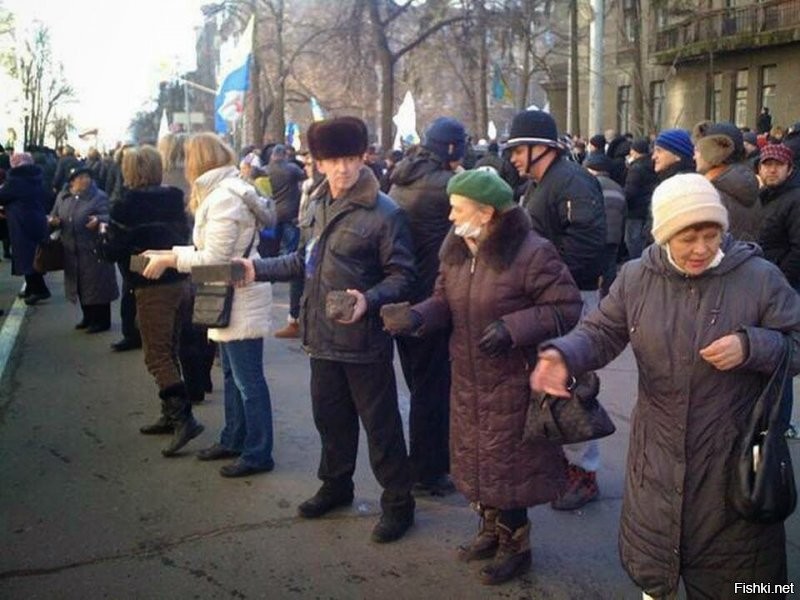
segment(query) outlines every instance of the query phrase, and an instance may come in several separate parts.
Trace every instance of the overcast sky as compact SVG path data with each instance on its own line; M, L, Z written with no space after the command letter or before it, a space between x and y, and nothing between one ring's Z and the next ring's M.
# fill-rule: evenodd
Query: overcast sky
M194 60L195 27L203 23L199 7L210 0L2 0L5 7L15 13L18 27L24 31L34 18L42 21L50 27L54 56L64 64L67 78L76 90L76 102L65 109L72 114L79 130L98 127L105 142L110 144L123 139L131 117L157 94L159 80L175 68L176 62Z

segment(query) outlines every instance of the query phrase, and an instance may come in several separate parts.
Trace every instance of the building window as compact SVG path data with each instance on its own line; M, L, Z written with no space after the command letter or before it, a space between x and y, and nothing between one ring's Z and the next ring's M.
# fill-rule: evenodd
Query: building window
M634 43L636 39L636 13L635 0L623 0L622 4L623 16L623 38L626 43Z
M772 108L774 99L776 92L776 83L777 65L768 65L761 68L761 108L766 107Z
M722 115L722 109L721 105L722 101L722 73L715 73L713 77L713 87L711 101L710 119L715 122L719 122L723 120Z
M659 131L663 128L663 124L665 97L664 81L654 81L650 83L650 88L652 103L652 124L655 131Z
M736 127L743 127L747 126L747 113L748 79L748 69L739 69L736 74L734 104L734 115Z
M669 22L667 2L663 2L654 7L656 28L660 30L666 28Z
M622 86L618 88L617 99L617 130L620 134L631 131L630 122L630 104L631 100L630 96L631 90L631 86Z

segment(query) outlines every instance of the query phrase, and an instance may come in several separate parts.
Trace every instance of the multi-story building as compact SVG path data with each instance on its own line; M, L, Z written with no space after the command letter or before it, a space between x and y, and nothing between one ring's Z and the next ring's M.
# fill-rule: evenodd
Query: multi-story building
M788 127L800 118L800 0L607 0L603 49L603 131L612 129L618 132L651 133L667 127L690 127L704 119L732 122L741 127L755 128L757 116L765 105L771 111L773 124ZM588 56L588 35L581 42L579 93L581 134L590 135L598 132L587 130L589 97ZM562 127L566 127L566 68L563 77L554 79L548 87L553 112ZM585 28L592 11L582 11Z

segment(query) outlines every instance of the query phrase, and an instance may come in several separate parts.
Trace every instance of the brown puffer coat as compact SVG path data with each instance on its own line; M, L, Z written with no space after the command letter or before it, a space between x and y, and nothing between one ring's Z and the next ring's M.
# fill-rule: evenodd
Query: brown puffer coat
M737 442L767 376L777 364L783 345L782 331L791 334L795 350L792 374L800 370L800 299L776 267L761 257L761 250L754 244L735 241L727 235L722 248L725 254L721 264L697 277L686 277L671 266L662 247L651 245L640 260L627 263L597 310L568 335L548 343L561 351L572 374L600 368L612 360L630 341L639 370L638 398L633 411L619 538L622 564L634 581L651 596L661 597L677 590L679 576L683 578L692 598L733 598L735 582L787 582L784 524L760 525L744 521L733 510L729 501ZM700 357L699 351L719 337L741 331L747 336L748 356L742 365L730 371L719 371Z
M450 438L451 474L458 489L471 501L502 509L519 508L548 502L556 496L564 482L565 460L560 447L546 442L533 444L521 440L529 395L528 378L537 345L557 331L553 306L558 307L566 326L571 327L577 322L581 308L580 294L567 268L550 242L532 232L529 219L522 209L515 208L499 216L474 258L462 239L450 232L442 245L440 269L433 296L413 308L423 317L423 332L453 325L450 343L452 379L450 407ZM485 327L500 318L512 335L514 346L507 356L491 359L477 348Z

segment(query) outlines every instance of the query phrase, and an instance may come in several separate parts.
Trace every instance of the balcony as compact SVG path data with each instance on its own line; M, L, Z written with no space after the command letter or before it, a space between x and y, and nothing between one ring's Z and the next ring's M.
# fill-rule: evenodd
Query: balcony
M745 6L702 11L676 24L667 26L656 31L651 39L650 56L657 64L667 64L695 59L711 52L716 53L784 44L800 40L800 0L769 0Z

